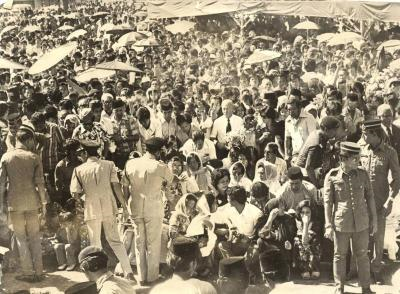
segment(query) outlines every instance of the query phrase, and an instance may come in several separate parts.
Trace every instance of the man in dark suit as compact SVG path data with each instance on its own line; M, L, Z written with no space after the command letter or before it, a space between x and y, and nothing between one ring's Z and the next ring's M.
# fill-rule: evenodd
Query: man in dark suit
M389 104L381 104L377 109L377 115L380 119L381 121L381 125L386 135L386 141L389 145L395 149L398 155L400 161L400 128L397 126L393 124L393 113L391 108Z

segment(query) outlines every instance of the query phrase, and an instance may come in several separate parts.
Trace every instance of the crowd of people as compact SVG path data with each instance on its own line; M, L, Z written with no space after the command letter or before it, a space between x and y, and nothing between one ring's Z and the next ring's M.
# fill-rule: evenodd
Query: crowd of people
M132 265L136 265L139 285L153 287L150 293L174 293L183 287L194 293L258 293L273 289L275 283L293 279L316 280L321 276L321 261L332 262L336 294L344 293L345 280L357 271L363 293L372 293L370 283L383 284L384 246L386 220L400 187L400 119L399 115L400 73L387 65L399 57L400 50L378 50L380 43L397 37L385 29L357 45L351 41L333 46L311 34L287 29L297 18L259 17L256 27L220 29L218 18L192 19L197 25L186 33L172 33L165 28L169 21L144 19L141 5L123 2L105 5L90 2L69 11L43 9L39 11L1 12L0 63L7 60L26 66L26 70L0 69L0 119L1 141L0 198L3 228L9 226L10 230L1 235L3 244L11 249L9 268L20 258L17 280L34 283L44 280L43 261L49 256L56 259L58 270L82 270L94 284L88 284L85 293L134 293ZM45 54L66 43L70 31L84 29L86 33L76 37L77 47L56 65L38 74L30 75L27 70ZM95 71L93 77L83 81L81 76L100 63L115 61L138 68L135 73L117 70L105 78ZM107 26L130 28L149 41L147 45L120 42L120 31L109 33L102 29ZM249 63L250 56L267 49L280 55ZM335 22L316 19L324 30L337 33ZM111 256L118 261L115 271L109 272ZM83 287L76 287L66 293L78 293ZM273 38L259 35L274 32Z

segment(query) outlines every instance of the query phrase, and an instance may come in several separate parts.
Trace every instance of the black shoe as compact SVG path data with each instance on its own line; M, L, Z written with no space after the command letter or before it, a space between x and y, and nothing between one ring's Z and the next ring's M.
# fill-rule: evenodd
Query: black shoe
M39 275L35 274L34 277L34 283L42 282L45 278L45 275L41 274Z
M363 288L362 290L362 294L374 294L377 292L373 292L369 287L367 288Z
M16 280L24 282L33 283L35 282L35 275L19 275L15 277Z
M384 283L383 277L382 276L380 272L374 272L373 275L374 281L375 279L375 284L379 285L383 285Z

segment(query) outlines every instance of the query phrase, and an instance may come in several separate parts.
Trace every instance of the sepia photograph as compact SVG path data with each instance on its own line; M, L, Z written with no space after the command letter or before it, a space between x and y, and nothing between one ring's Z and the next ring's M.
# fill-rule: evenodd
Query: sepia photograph
M400 294L400 0L0 0L0 294L386 294Z

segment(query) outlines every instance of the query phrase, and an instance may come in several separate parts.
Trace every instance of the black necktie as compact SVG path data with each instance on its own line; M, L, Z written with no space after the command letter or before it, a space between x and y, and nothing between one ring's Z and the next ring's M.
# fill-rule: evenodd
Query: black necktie
M228 117L227 120L226 133L231 132L232 128L231 125L230 120Z
M389 138L389 144L391 144L392 138L392 133L390 128L388 127L386 127L388 136Z

